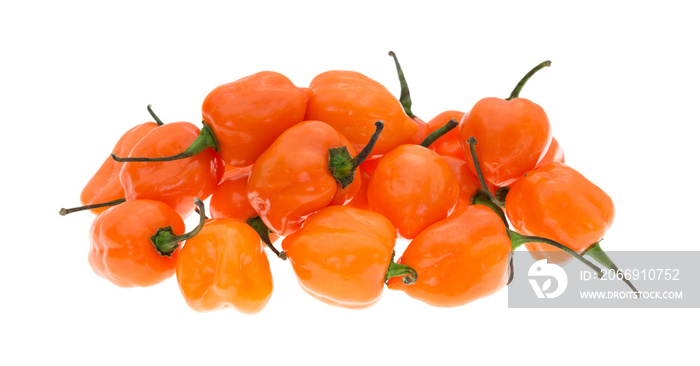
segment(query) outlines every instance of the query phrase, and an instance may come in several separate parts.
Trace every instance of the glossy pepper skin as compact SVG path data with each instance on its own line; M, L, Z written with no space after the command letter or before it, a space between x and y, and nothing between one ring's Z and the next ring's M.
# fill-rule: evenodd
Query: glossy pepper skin
M540 160L537 164L535 168L539 168L549 163L554 162L565 163L565 155L563 150L561 146L556 139L557 138L552 138L551 143L546 153Z
M536 259L548 259L549 263L553 263L562 265L571 261L572 256L557 248L554 248L548 245L539 243L527 243L525 246L532 256ZM565 158L564 151L554 136L552 142L547 152L537 164L536 169L553 162L565 163Z
M506 198L506 213L514 229L525 234L550 238L576 251L581 252L601 239L612 224L614 217L614 205L611 198L602 190L574 169L562 163L552 162L538 169L529 171L512 186ZM552 259L559 262L571 260L564 254L558 255L556 250L546 245L538 244L533 247L543 251L544 255L555 253Z
M453 129L438 139L428 147L443 157L448 156L463 160L465 159L460 140L460 133L459 129ZM439 114L428 122L429 132L433 132L440 128L451 119L455 119L460 122L466 114L463 112L453 110L449 110Z
M460 134L463 152L473 174L477 174L469 151L468 139L473 136L478 142L476 149L484 177L488 181L499 187L510 185L526 172L534 168L539 160L544 156L551 142L550 123L543 109L538 105L524 98L517 98L510 100L505 100L498 98L484 98L477 103L461 122Z
M288 78L276 72L264 71L215 88L206 97L202 106L203 119L213 131L218 142L222 159L230 165L241 167L253 164L260 154L267 149L280 134L292 126L304 120L307 104L311 93L310 89L296 87Z
M365 161L361 164L361 169L368 173L371 176L374 172L381 158L382 157L377 157L379 158L369 159Z
M258 214L249 202L247 194L247 182L250 175L251 166L227 171L224 178L220 183L217 189L210 197L210 210L212 218L216 219L231 218L241 222L247 223L249 219L254 219L258 217ZM280 237L273 233L266 233L272 244Z
M329 71L318 75L311 81L310 88L313 92L307 106L306 119L323 121L329 124L349 140L356 151L360 151L364 148L374 131L374 122L380 120L384 122L384 131L377 142L370 157L382 155L411 138L418 130L416 123L405 114L400 103L384 86L362 74L350 71Z
M459 197L453 212L455 212L464 207L471 205L471 200L480 188L480 183L478 179L469 169L466 161L449 156L441 156L442 159L445 160L459 182Z
M132 200L108 209L99 215L94 221L90 230L90 240L91 246L88 258L91 267L98 275L121 287L142 287L154 285L167 279L175 273L175 266L179 251L178 247L170 257L161 255L149 239L161 228L170 226L175 235L184 234L185 228L183 220L171 207L161 202L150 200Z
M354 198L350 201L345 204L347 206L356 208L360 209L369 210L369 206L367 198L367 187L369 183L371 176L368 172L363 169L359 169L358 172L361 176L361 184L360 188Z
M214 219L208 221L196 236L188 240L179 255L176 268L178 282L181 292L187 303L192 309L202 312L222 309L230 307L247 314L256 314L264 308L272 295L273 283L268 260L260 243L260 238L256 232L246 224L234 219Z
M119 179L119 175L123 164L116 161L108 156L99 169L82 190L80 198L82 205L92 205L99 204L120 199L125 197L124 190ZM147 122L138 125L130 129L121 137L113 148L112 152L118 156L127 156L135 145L152 130L160 126L154 122ZM106 210L108 207L90 209L93 213L98 214Z
M408 265L415 269L419 276L415 284L407 286L393 278L388 281L388 288L403 291L410 296L431 305L441 307L453 307L463 305L496 292L506 284L508 278L511 243L505 228L499 216L486 206L472 205L455 213L446 219L432 225L422 232L410 243L397 263Z
M309 215L330 205L341 205L352 199L360 188L361 182L360 174L356 174L352 183L343 189L329 170L329 149L346 145L351 155L356 155L349 141L329 125L319 121L305 121L285 131L258 159L252 167L247 186L248 198L252 206L270 230L280 235L287 235L298 230Z
M416 116L410 118L415 122L417 129L416 133L410 138L405 142L408 144L419 144L430 134L431 130L428 124L420 118ZM447 120L443 121L447 123Z
M447 217L454 207L460 194L459 182L445 160L428 148L418 145L407 145L399 146L382 157L379 162L370 180L367 190L367 197L369 205L372 210L385 216L394 224L401 236L408 239L413 238L430 225Z
M543 109L535 103L519 97L520 92L528 80L538 71L551 65L551 61L544 61L528 72L515 87L507 99L493 98L482 98L461 121L460 136L463 151L473 173L477 174L468 143L472 137L479 143L475 148L485 180L501 188L510 185L524 173L534 168L546 153L552 140L550 123Z
M222 179L223 180L229 178L229 177L238 175L241 171L249 172L252 165L251 165L244 167L237 167L224 163L224 173Z
M210 198L210 211L213 218L233 218L243 222L250 218L258 215L249 202L246 189L251 167L225 171L224 179L220 183Z
M345 206L332 206L322 210L311 216L301 230L286 237L281 245L286 252L302 288L316 298L330 304L348 308L364 308L372 305L380 299L383 290L385 274L390 264L396 237L396 230L386 218L373 212Z
M223 163L213 149L208 148L197 155L179 160L163 162L125 162L120 173L120 178L127 200L144 199L152 199L164 202L174 208L181 216L186 217L194 210L193 200L195 196L205 200L214 191L224 172ZM129 153L129 157L164 157L174 155L186 149L199 134L199 128L188 122L169 123L151 131L137 143Z

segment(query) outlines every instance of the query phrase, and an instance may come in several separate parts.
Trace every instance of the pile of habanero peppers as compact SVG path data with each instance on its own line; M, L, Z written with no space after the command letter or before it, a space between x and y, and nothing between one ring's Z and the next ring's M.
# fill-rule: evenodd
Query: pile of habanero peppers
M598 244L615 217L613 202L606 193L564 162L564 152L553 136L546 113L538 104L518 96L528 79L551 62L543 62L526 74L507 99L489 97L479 100L468 113L453 110L442 112L426 123L412 113L410 93L396 55L391 51L402 86L398 101L385 87L357 71L329 71L317 75L306 88L295 86L286 76L266 70L214 88L202 101L202 128L188 122L164 123L147 107L155 122L142 123L126 131L81 193L82 207L61 210L61 215L87 209L98 215L90 228L89 264L98 275L121 287L152 286L175 275L186 304L200 312L231 307L249 315L263 310L272 295L273 283L266 249L290 263L303 290L325 303L348 308L365 308L379 301L385 285L426 303L441 307L460 306L498 291L512 280L512 252L524 243L533 257L560 264L576 258L600 274L601 270L585 256L610 269L619 270ZM197 210L200 225L187 233L183 219ZM394 247L398 236L411 241L396 262ZM209 199L210 218L206 217L204 199Z

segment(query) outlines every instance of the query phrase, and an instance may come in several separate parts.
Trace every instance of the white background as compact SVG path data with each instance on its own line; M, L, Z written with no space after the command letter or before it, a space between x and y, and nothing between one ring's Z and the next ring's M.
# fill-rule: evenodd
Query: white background
M201 121L200 104L211 88L258 71L275 69L303 87L318 73L332 69L357 70L377 80L398 94L399 86L388 50L398 53L410 85L416 114L426 120L446 109L468 110L482 96L506 97L525 72L547 58L554 64L533 77L520 95L539 103L548 113L555 135L565 149L567 162L609 193L616 203L617 217L603 244L607 250L697 250L697 151L700 60L697 51L700 27L694 2L585 2L575 6L561 2L494 2L490 5L440 2L294 2L250 5L202 2L125 2L113 3L64 1L50 2L4 2L0 7L0 75L3 177L3 234L0 258L0 364L70 363L75 364L376 364L380 362L447 364L638 364L695 362L699 309L507 309L507 290L460 308L436 309L388 289L376 306L359 312L330 307L306 295L297 285L288 263L271 260L276 292L262 313L249 317L233 310L202 314L190 310L181 298L174 278L150 289L121 289L96 276L87 265L88 230L93 217L89 212L60 218L58 208L79 204L79 192L110 151L119 136L133 125L150 120L145 108L149 102L164 121Z

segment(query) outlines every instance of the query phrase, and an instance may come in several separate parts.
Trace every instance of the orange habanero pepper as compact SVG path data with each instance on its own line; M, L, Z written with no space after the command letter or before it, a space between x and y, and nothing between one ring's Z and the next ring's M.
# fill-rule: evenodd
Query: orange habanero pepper
M177 279L181 292L187 303L192 309L202 312L232 307L243 313L254 314L262 310L270 299L273 288L273 282L268 260L260 243L260 237L250 226L234 219L225 218L208 220L200 232L194 238L187 240L178 258L176 267Z
M492 208L477 204L463 208L447 218L432 225L422 232L410 243L397 263L413 268L419 275L415 284L407 287L394 279L389 279L387 284L390 289L402 290L411 297L431 305L441 307L451 307L463 305L496 292L508 282L510 268L509 263L512 250L525 243L539 240L566 249L600 275L600 269L574 252L558 243L542 238L521 235L507 228L497 213Z
M397 229L401 236L409 239L414 237L428 226L447 217L457 202L460 192L459 183L447 162L433 151L427 148L435 138L457 125L457 120L451 120L443 129L431 135L420 145L402 145L385 154L380 160L371 177L367 190L367 198L370 208L388 218Z
M536 235L551 238L580 253L593 244L599 242L613 223L614 215L614 205L611 198L601 189L572 168L562 163L552 162L540 168L525 173L511 188L506 197L506 214L515 229L529 235ZM533 249L541 251L541 255L536 258L548 257L552 261L562 264L571 260L570 256L558 255L556 251L533 243Z
M188 146L199 137L200 129L188 122L177 122L167 124L151 131L133 147L127 159L112 154L113 159L125 163L120 173L120 178L127 200L142 199L152 199L164 202L174 208L181 216L186 217L194 210L193 197L205 199L213 193L224 172L224 165L216 152L211 148L205 148L194 155ZM184 153L175 154L184 150Z
M373 212L345 206L330 206L311 216L301 230L288 236L283 240L282 247L287 253L300 285L307 293L324 302L337 306L356 309L371 306L380 299L386 279L399 275L407 283L415 282L416 272L406 266L393 263L393 252L396 236L396 230L386 218Z
M460 136L465 157L470 163L470 169L476 174L471 156L468 152L468 141L470 137L476 138L480 143L477 147L484 178L494 184L500 187L509 185L519 178L525 172L534 168L537 163L545 154L551 142L551 130L549 121L543 109L538 105L526 99L518 97L521 89L533 74L542 68L551 65L550 61L545 61L533 69L520 81L511 94L506 100L498 98L484 98L477 102L469 113L465 115L461 123Z
M374 122L380 120L385 124L384 131L372 151L373 156L378 156L383 154L403 143L414 135L418 129L415 122L405 114L399 102L384 86L360 73L349 71L329 71L318 75L311 81L310 88L313 92L307 106L306 119L323 121L329 124L349 140L356 152L363 150L374 131Z
M489 208L479 205L473 205L464 208L447 218L432 225L415 237L397 262L414 268L419 275L417 282L410 286L405 286L399 281L390 278L388 285L389 289L401 290L412 297L434 306L446 307L459 306L494 293L503 287L508 280L511 245L507 232L500 218Z
M106 210L95 219L90 229L90 252L88 257L90 265L96 274L121 287L150 286L161 282L174 274L177 257L180 250L179 243L196 234L198 229L186 234L183 220L171 207L162 202L150 200L131 200ZM203 210L203 203L197 199L196 204Z
M111 206L119 204L125 201L125 195L124 190L119 179L119 174L122 168L122 164L108 156L99 169L88 182L81 192L80 201L83 206L66 209L62 208L59 213L63 216L70 213L86 210L89 210L95 214L99 214ZM117 156L128 155L132 148L137 143L147 134L152 130L164 124L155 114L152 110L149 104L146 109L157 122L147 122L136 126L127 131L118 141L111 152Z
M383 126L381 122L376 122L376 131L363 151L353 159L354 151L349 141L329 125L319 121L306 121L292 127L283 133L258 159L252 167L247 187L249 201L268 228L279 235L286 235L298 230L309 215L329 205L344 204L352 199L360 189L361 178L354 174L360 163L366 158L380 134Z
M601 248L600 243L605 233L611 227L614 217L614 205L611 198L601 189L571 167L559 162L552 162L540 168L525 173L511 188L506 197L506 214L514 228L526 234L548 237L575 251L587 254L607 268L617 271L620 270ZM566 262L568 258L564 258L558 251L546 249L538 243L531 252L536 259L547 259L554 262ZM634 292L638 291L627 278L622 279Z
M297 87L285 76L276 72L264 71L215 88L206 97L202 106L203 119L216 136L222 159L230 165L241 167L251 165L273 142L280 134L292 126L303 121L311 90Z

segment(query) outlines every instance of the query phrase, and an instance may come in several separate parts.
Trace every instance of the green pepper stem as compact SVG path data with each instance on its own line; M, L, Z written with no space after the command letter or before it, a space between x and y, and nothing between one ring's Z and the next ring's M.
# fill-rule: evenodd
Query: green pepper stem
M152 105L148 103L147 108L147 109L149 113L159 126L165 125L164 124L154 112L152 109Z
M547 60L539 64L527 73L520 81L513 90L510 95L506 100L511 100L519 97L519 94L529 79L538 71L546 67L551 66L551 61Z
M403 72L397 57L393 51L389 51L389 56L391 56L394 60L401 87L400 102L406 114L411 118L417 117L411 112L412 101L410 96L410 92Z
M401 264L394 262L395 251L392 251L392 254L389 265L385 274L385 282L392 278L401 276L404 284L410 285L414 284L417 280L418 276L417 272L409 266Z
M207 218L206 212L204 212L200 211L198 207L195 207L195 211L197 214L204 215L205 220L208 220L209 218L208 216Z
M180 242L185 241L190 239L199 233L204 225L206 220L204 205L201 199L195 197L194 200L196 206L199 211L200 219L198 226L190 232L180 235L175 235L171 226L159 228L155 234L150 239L152 243L161 256L166 256L170 257L174 251L178 248Z
M93 209L97 208L114 206L126 202L125 198L121 198L119 199L102 203L83 206L71 208L65 209L67 208L61 208L59 212L60 216L64 216L71 213L80 211Z
M371 152L379 137L384 127L384 123L381 121L376 121L375 124L375 131L371 137L367 144L363 149L356 157L352 159L352 168L356 169L364 162Z
M589 256L605 267L612 270L617 274L620 270L600 246L600 241L598 241L585 250L583 254ZM640 296L639 292L635 287L623 274L622 281L630 287L635 293L638 298Z
M509 253L509 277L507 282L506 285L508 285L513 281L514 277L514 268L513 259L514 255L512 251L510 252Z
M471 197L471 205L476 204L485 206L489 208L497 214L501 219L506 229L510 229L508 222L502 208L496 204L490 199L489 200L488 195L481 190L479 190Z
M533 236L526 236L509 229L507 231L510 238L511 239L512 249L515 250L524 243L542 243L550 245L560 249L575 257L577 259L595 271L598 276L602 278L603 274L600 268L596 266L591 262L584 258L575 251L553 240L541 237Z
M480 165L477 155L476 151L475 146L477 142L475 138L471 136L468 141L471 155L478 179L480 183L482 190L488 197L491 200L500 207L504 207L505 203L500 201L495 198L486 185Z
M457 127L459 123L456 119L452 118L446 123L442 126L428 135L419 145L428 148L430 145L453 129Z
M359 154L353 158L350 155L346 146L343 146L329 149L329 168L332 174L341 186L343 188L347 187L354 179L354 174L356 170L360 165L369 155L380 135L384 127L384 123L378 120L375 124L376 129L367 144Z
M271 232L259 216L247 219L246 223L254 229L259 235L261 239L272 252L276 254L277 257L283 260L287 259L286 252L277 250L273 245L269 236L270 231Z
M181 153L172 156L164 157L118 157L114 154L110 155L116 162L161 162L178 160L188 158L196 155L209 148L211 148L218 152L219 146L212 130L207 124L203 122L203 127L201 130L199 135L186 150Z

